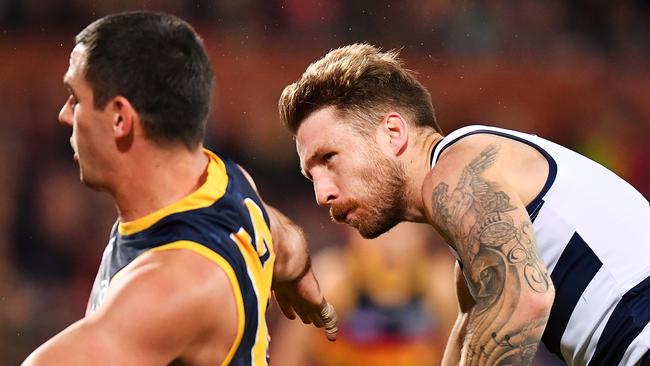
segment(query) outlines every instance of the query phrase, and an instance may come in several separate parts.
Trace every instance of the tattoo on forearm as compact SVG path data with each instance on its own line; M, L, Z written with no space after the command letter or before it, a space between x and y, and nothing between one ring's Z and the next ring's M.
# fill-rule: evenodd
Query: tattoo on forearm
M510 202L510 197L494 183L484 179L482 173L493 165L499 149L491 144L464 168L455 189L449 193L449 185L443 182L435 187L432 196L434 222L455 243L466 273L470 290L476 301L470 320L465 345L468 364L511 365L529 364L532 359L547 319L531 319L524 321L512 321L512 315L518 304L523 290L544 293L550 290L550 281L534 248L532 228L529 221L519 222L510 214L515 208Z

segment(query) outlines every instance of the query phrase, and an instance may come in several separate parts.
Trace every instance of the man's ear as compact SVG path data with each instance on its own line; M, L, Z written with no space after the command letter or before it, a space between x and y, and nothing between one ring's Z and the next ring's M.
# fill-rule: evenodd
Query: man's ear
M127 152L133 144L136 126L140 122L139 115L129 101L129 100L122 96L118 96L113 98L109 107L112 108L112 128L117 148L120 152Z
M113 117L112 124L114 135L116 139L124 139L133 134L135 124L139 117L139 116L129 101L129 100L122 96L117 96L111 101L112 115Z
M383 117L381 130L388 139L388 143L392 151L396 156L402 154L408 145L408 125L402 115L396 112L389 112Z

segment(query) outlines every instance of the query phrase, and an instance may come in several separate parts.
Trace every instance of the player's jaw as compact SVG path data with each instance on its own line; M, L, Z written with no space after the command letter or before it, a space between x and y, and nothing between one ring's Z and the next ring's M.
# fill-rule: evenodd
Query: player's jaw
M403 219L405 211L405 179L403 169L396 162L381 159L382 161L358 175L365 178L356 193L360 195L355 198L333 201L330 207L330 216L334 221L347 224L357 229L364 238L374 238L389 230Z
M70 141L71 147L73 151L73 158L79 169L79 178L82 183L93 190L102 191L106 190L102 181L102 170L103 164L99 164L102 160L93 144L94 141L89 141L89 137L82 132L76 130L76 126L75 125Z
M353 203L349 202L341 206L337 205L333 205L330 209L330 215L333 221L347 224L357 229L364 238L374 238L384 233L397 224L400 220L393 215L394 210L385 210L382 212L373 207L361 207L354 204L354 207L347 206Z

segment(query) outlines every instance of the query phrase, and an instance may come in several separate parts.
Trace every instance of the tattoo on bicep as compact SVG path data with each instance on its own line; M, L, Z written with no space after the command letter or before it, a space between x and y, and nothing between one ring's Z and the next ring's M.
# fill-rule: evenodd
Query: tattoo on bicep
M549 290L550 280L534 247L532 228L529 221L519 222L511 215L515 208L510 202L510 197L494 183L484 179L483 173L494 164L498 151L496 146L490 145L465 167L454 190L449 193L449 185L443 181L435 187L432 194L433 216L435 222L454 243L466 270L470 290L476 301L474 316L485 317L487 321L473 325L472 331L475 344L470 353L492 354L497 348L502 356L509 355L508 359L517 354L520 361L529 357L531 344L534 352L537 342L527 341L526 334L534 334L545 323L534 321L525 327L501 334L493 333L488 329L503 329L517 305L524 285L536 293L544 293Z

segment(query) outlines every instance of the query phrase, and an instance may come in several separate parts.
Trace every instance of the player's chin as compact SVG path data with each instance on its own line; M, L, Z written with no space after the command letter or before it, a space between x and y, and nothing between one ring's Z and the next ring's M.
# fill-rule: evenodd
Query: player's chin
M364 219L364 217L356 217L351 224L353 226L357 229L362 237L368 239L373 239L388 231L398 224L401 220L399 216L394 215L390 212L382 214L379 212L369 215L373 219Z
M389 230L393 225L387 226L389 225L383 225L379 223L370 223L366 222L366 223L357 222L355 223L351 223L351 226L355 227L363 238L368 239L373 239L379 236Z

